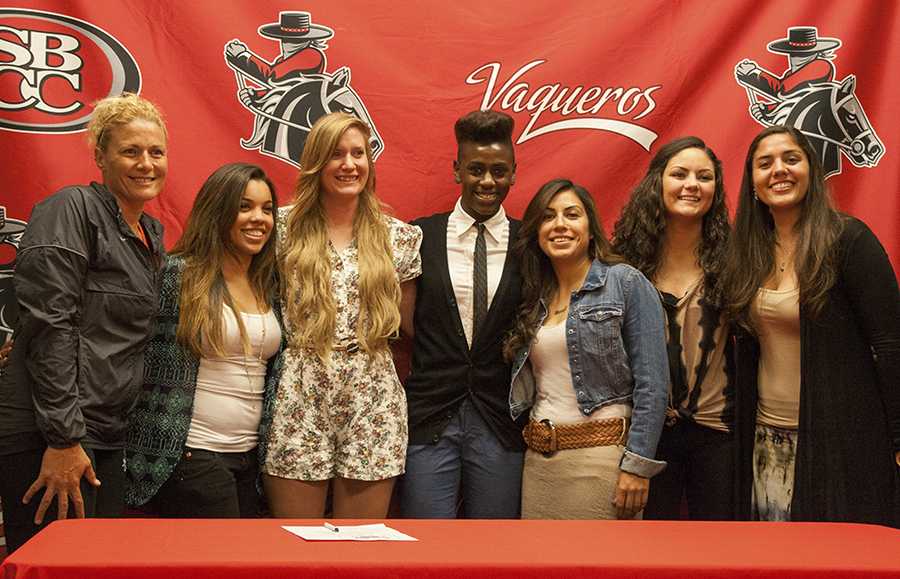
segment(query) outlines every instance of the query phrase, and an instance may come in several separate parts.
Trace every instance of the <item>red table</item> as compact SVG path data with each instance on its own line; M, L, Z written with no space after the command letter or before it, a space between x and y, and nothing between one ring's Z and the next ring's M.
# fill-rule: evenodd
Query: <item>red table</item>
M93 519L55 522L10 557L1 566L4 579L126 577L131 579L303 577L347 578L386 577L532 577L544 579L551 577L739 577L900 577L900 531L879 526L844 524L713 523L584 521L449 521L389 520L386 524L420 539L416 542L307 542L280 528L284 524L318 524L322 521L226 520Z

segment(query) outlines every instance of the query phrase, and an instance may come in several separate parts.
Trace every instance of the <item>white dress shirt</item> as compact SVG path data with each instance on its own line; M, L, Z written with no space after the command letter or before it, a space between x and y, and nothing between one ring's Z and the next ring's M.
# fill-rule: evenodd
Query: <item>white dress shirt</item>
M459 199L453 211L448 217L447 236L447 248L448 268L460 317L469 347L472 343L474 299L473 292L474 249L477 236L476 221L462 209ZM497 213L484 222L487 260L487 275L488 309L491 304L502 276L509 240L509 221L502 206Z

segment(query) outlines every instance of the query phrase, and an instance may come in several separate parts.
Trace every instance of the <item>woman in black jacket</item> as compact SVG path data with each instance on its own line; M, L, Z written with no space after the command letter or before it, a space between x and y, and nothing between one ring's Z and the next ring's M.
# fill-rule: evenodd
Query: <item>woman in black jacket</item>
M69 516L119 516L123 509L125 416L134 402L141 381L145 347L157 305L157 276L163 253L161 223L144 213L144 206L163 191L167 173L167 133L161 115L152 103L132 93L97 102L87 129L95 162L102 175L102 183L64 188L35 206L19 247L14 282L20 313L12 352L0 383L0 485L9 550L13 551L39 530L44 521Z
M898 468L900 453L900 304L896 277L882 245L863 222L837 212L831 205L820 164L806 138L793 128L775 126L765 129L752 141L747 155L734 231L723 281L727 299L726 312L746 331L737 341L737 425L740 451L738 485L740 515L762 520L848 521L898 525Z

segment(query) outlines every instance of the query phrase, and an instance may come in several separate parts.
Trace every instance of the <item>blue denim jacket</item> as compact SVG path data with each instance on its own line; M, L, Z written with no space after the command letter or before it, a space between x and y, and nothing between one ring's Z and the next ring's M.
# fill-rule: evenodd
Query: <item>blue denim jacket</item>
M610 265L595 260L582 287L572 294L566 324L566 337L572 381L580 411L586 416L598 408L615 403L631 403L633 408L626 449L620 464L621 470L648 478L662 471L666 463L654 459L665 416L669 378L666 344L664 315L658 292L638 270L625 264ZM533 405L536 391L535 382L530 365L526 363L530 350L530 346L517 353L512 368L512 382L509 401L511 414L514 420ZM546 304L542 304L541 325L547 314Z

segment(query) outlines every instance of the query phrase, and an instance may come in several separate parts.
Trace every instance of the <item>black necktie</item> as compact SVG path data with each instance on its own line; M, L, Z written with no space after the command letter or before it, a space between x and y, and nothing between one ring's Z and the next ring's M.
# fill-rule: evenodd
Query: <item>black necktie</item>
M475 244L474 257L473 280L473 295L474 301L472 342L486 316L487 312L487 271L486 254L485 227L483 223L476 223L478 233Z

